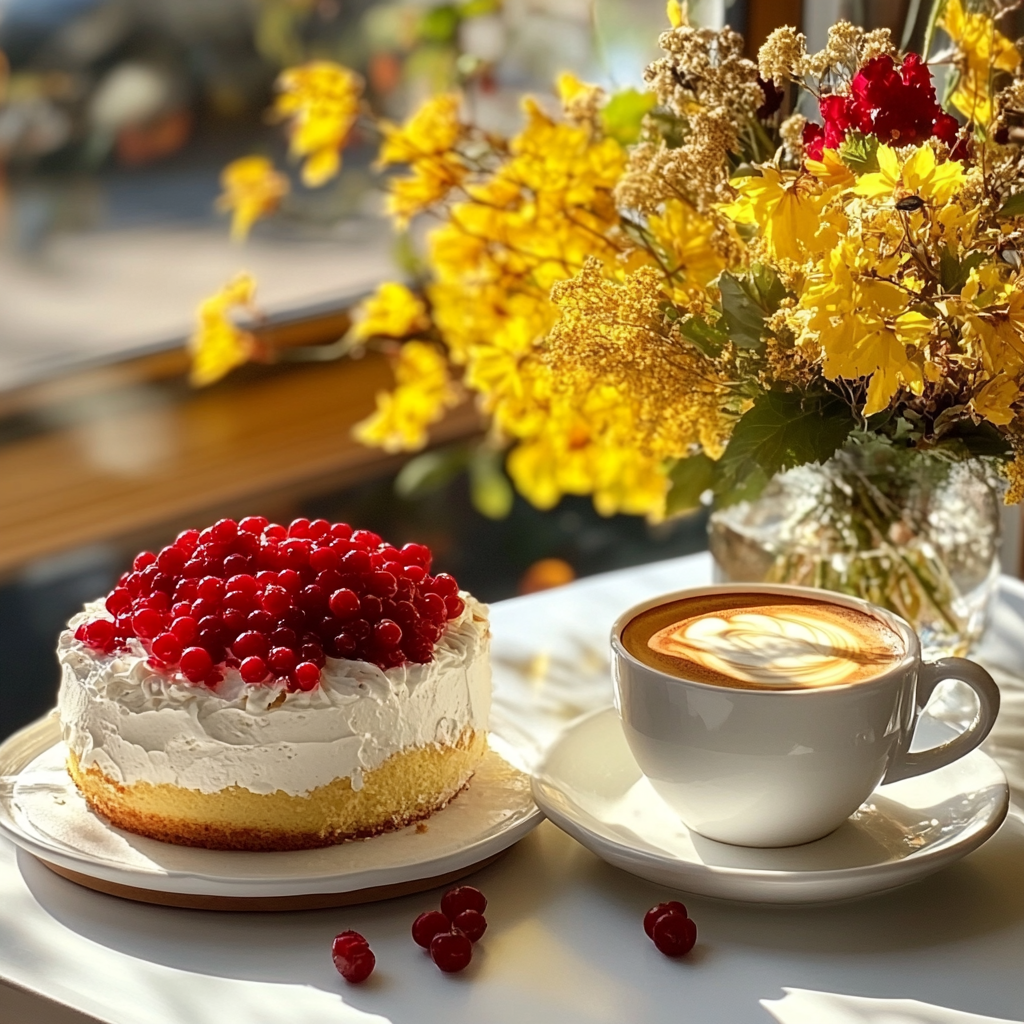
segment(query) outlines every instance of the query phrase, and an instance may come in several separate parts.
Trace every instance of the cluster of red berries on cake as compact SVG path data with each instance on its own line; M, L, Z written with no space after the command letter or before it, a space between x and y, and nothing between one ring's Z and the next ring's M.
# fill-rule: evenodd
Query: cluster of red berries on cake
M141 552L104 602L112 618L95 618L78 626L75 638L109 654L136 637L149 653L152 668L178 670L190 682L214 687L223 679L223 667L237 668L243 680L251 685L285 679L290 689L310 690L317 686L326 657L368 661L384 669L408 663L427 663L448 621L461 615L464 605L455 579L446 574L431 575L431 551L426 545L411 543L397 549L369 530L353 530L348 524L300 518L285 527L255 515L241 520L223 519L204 530L187 530L158 552Z

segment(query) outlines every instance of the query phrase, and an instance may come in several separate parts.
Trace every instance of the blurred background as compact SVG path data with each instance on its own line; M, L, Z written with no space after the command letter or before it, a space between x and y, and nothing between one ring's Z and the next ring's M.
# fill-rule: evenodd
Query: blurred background
M396 119L433 91L460 86L481 122L507 131L516 125L522 91L545 93L560 70L618 88L637 85L667 23L664 0L112 0L0 0L0 696L0 737L52 707L58 679L53 651L57 633L82 602L107 591L138 549L163 545L182 528L256 512L285 523L299 515L357 522L399 544L415 538L434 547L436 563L487 602L564 583L576 577L705 548L705 518L699 514L654 526L630 517L601 518L586 499L572 499L543 514L517 497L509 516L492 520L475 511L461 466L481 424L472 408L457 409L435 433L434 457L403 476L403 459L358 446L348 432L391 378L384 359L247 367L203 392L189 389L184 345L197 303L243 267L256 275L267 320L258 329L278 347L330 344L345 332L350 305L393 271L398 254L369 165L375 140L347 148L342 175L323 189L306 190L296 178L278 216L257 225L244 248L232 243L215 205L222 166L243 153L262 153L287 167L282 131L265 120L275 78L283 67L321 57L360 69L373 106ZM926 3L910 0L700 0L690 3L691 20L714 27L727 23L746 34L751 57L772 27L796 23L817 50L836 17L898 29ZM1005 562L1016 571L1019 551L1014 527Z

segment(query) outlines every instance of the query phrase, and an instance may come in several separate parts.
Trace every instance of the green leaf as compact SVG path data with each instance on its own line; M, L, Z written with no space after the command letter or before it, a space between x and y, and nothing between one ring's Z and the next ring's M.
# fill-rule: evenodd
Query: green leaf
M407 499L416 499L437 491L444 487L465 470L469 462L470 454L464 446L429 451L412 458L404 465L395 478L394 485L395 492L401 497Z
M984 262L988 258L987 254L981 251L972 252L961 261L947 248L943 246L940 255L940 279L943 289L947 292L959 295L967 281L971 270Z
M417 33L420 39L436 43L448 43L455 40L461 18L459 9L449 3L428 9L420 19Z
M756 263L749 272L739 276L727 271L720 275L717 282L721 295L722 312L731 340L740 348L755 348L761 346L762 336L766 333L765 318L777 310L786 292L776 273L768 267Z
M708 490L713 488L717 463L702 452L676 462L668 474L672 485L666 500L666 514L671 516L697 508L700 504L702 495Z
M947 438L954 440L963 447L971 457L981 457L1007 458L1012 455L1012 448L1007 439L995 426L986 422L972 424L967 421L961 421L947 434Z
M760 472L766 480L778 473L802 464L824 462L841 446L855 426L853 414L845 401L829 393L807 394L774 390L762 394L739 420L720 462L719 484L715 492L728 501L740 500L743 490L751 487L751 478Z
M849 132L845 140L840 147L839 151L840 159L857 174L878 172L879 167L877 159L878 139L873 135L867 135L857 132Z
M489 519L498 520L506 518L512 509L514 498L514 493L508 478L503 470L501 453L486 447L480 447L473 455L469 463L471 501L475 509Z
M1024 192L1019 192L1009 197L999 210L997 215L1003 217L1011 217L1024 216Z
M700 316L694 315L681 325L679 329L682 336L693 344L704 354L712 357L718 355L725 344L729 339L729 334L717 325L710 325Z
M644 116L650 111L657 101L656 96L649 92L641 92L633 88L628 88L613 95L600 114L604 132L624 146L631 145L639 139Z

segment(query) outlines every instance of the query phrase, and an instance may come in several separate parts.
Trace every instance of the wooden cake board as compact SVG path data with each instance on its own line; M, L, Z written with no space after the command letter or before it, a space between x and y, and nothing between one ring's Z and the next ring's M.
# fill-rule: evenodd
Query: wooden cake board
M192 909L239 912L289 911L340 907L379 901L413 894L454 882L491 864L508 851L504 850L471 865L438 875L345 892L302 894L277 896L235 897L205 894L193 894L146 889L109 881L84 874L36 857L45 866L55 873L84 887L113 896L150 904Z

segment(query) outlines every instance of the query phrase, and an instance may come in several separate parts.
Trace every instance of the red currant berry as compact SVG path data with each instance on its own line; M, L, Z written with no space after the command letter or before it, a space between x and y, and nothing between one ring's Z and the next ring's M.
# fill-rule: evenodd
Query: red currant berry
M444 600L440 595L433 593L428 593L422 597L420 604L422 613L434 622L439 623L445 621L447 613Z
M373 573L370 578L369 583L369 587L372 593L380 597L389 597L394 595L397 589L397 579L392 573L381 570Z
M452 924L461 931L474 943L482 937L487 927L486 918L479 912L468 908L457 915Z
M651 908L645 915L643 924L644 930L648 937L653 939L653 926L658 917L667 912L679 913L683 917L687 917L687 911L685 907L681 902L675 901L669 901L657 905Z
M330 597L329 606L333 615L340 619L346 619L358 614L360 607L360 600L353 590L342 588L335 591Z
M329 547L320 547L310 553L309 562L311 568L318 573L329 570L338 570L341 561L339 553Z
M230 577L239 574L244 574L250 569L250 559L246 556L240 553L233 553L225 558L223 564L223 571L225 576Z
M178 534L173 546L179 547L186 555L191 555L194 551L198 543L199 531L194 529L188 529Z
M342 556L341 565L343 571L349 573L362 575L369 572L371 568L370 558L366 551L362 550L353 550Z
M691 919L675 912L669 911L661 914L655 921L652 928L652 938L658 950L667 956L674 957L682 956L689 952L695 944L697 935L696 927Z
M302 645L299 652L299 656L303 662L309 662L321 669L325 663L324 651L320 645L315 643L307 643Z
M316 519L310 522L307 536L314 541L322 538L328 534L330 529L330 523L324 519Z
M441 901L441 911L452 920L465 910L474 910L482 914L486 908L488 902L482 892L474 887L466 885L453 888L446 892Z
M293 538L306 538L309 534L309 527L310 523L308 519L304 518L297 518L291 522L288 528L288 537Z
M262 682L267 677L267 665L263 658L258 656L251 656L243 659L239 667L239 671L242 678L246 683L253 684Z
M131 607L132 601L131 596L127 588L119 587L114 589L106 599L105 606L110 613L115 616Z
M262 597L262 608L272 616L281 616L291 605L291 599L287 590L280 586L268 586Z
M157 564L161 572L173 576L179 576L188 558L185 552L179 547L172 545L163 548L157 558Z
M465 604L461 597L449 597L445 599L445 606L448 619L454 619L459 617L464 610Z
M450 931L451 923L447 917L439 911L429 911L419 915L412 924L412 935L414 942L425 949L429 948L432 940L436 934Z
M379 646L386 648L393 648L400 644L402 637L402 629L397 623L390 619L383 619L374 626L373 631L374 639Z
M351 658L356 652L358 648L358 642L355 636L346 631L342 631L334 637L332 642L333 652L333 656L340 658Z
M458 972L466 968L472 960L472 944L469 938L461 932L453 930L436 934L431 941L429 951L432 959L439 969L447 973L453 973Z
M211 672L213 665L213 660L206 649L197 646L187 648L181 656L180 667L183 674L188 680L195 683L202 682Z
M211 527L211 531L215 540L221 543L229 543L236 538L238 531L238 526L237 522L231 519L221 519Z
M365 980L373 971L375 964L375 958L366 940L358 932L347 931L336 936L332 944L332 958L338 972L350 983L359 983Z
M182 641L178 638L174 632L164 632L157 636L152 642L152 653L168 666L177 662L181 656L183 649Z
M279 675L287 675L296 667L297 659L295 652L288 647L284 646L278 646L271 649L267 661L273 671Z
M297 594L302 584L301 578L298 572L290 568L280 571L277 575L277 585L284 588L291 595Z
M415 543L406 543L401 550L402 560L406 566L415 565L426 568L430 566L431 555L430 549L424 545Z
M132 616L132 625L135 633L138 637L146 639L154 637L164 629L164 616L154 608L143 607Z
M434 577L431 590L445 598L458 596L458 585L454 578L448 574L442 573Z
M299 662L294 669L294 675L300 689L305 691L309 691L315 688L319 682L320 676L320 669L316 664L310 661Z
M288 535L287 529L283 526L275 523L270 523L264 530L264 536L271 540L278 541L285 539Z
M85 630L85 639L89 645L103 650L112 645L115 639L116 628L113 621L106 619L97 619L87 624Z
M350 525L346 523L334 523L330 529L330 535L335 539L347 541L352 535L352 529Z
M176 617L171 624L170 631L181 641L183 645L189 645L195 640L198 635L198 623L196 619L190 615L188 616Z
M236 656L243 659L251 657L265 658L269 650L269 644L267 639L262 633L254 631L247 631L240 634L232 644L232 650Z
M76 628L74 635L75 639L81 642L87 642L87 623L82 623Z
M138 554L133 561L133 569L137 572L141 572L155 563L157 559L155 554L149 551L145 551Z
M319 611L327 606L327 595L322 588L314 584L302 588L297 597L297 602L304 610L311 611Z
M261 534L268 525L268 521L265 517L259 516L251 516L243 518L239 523L240 530L250 534L257 535Z

